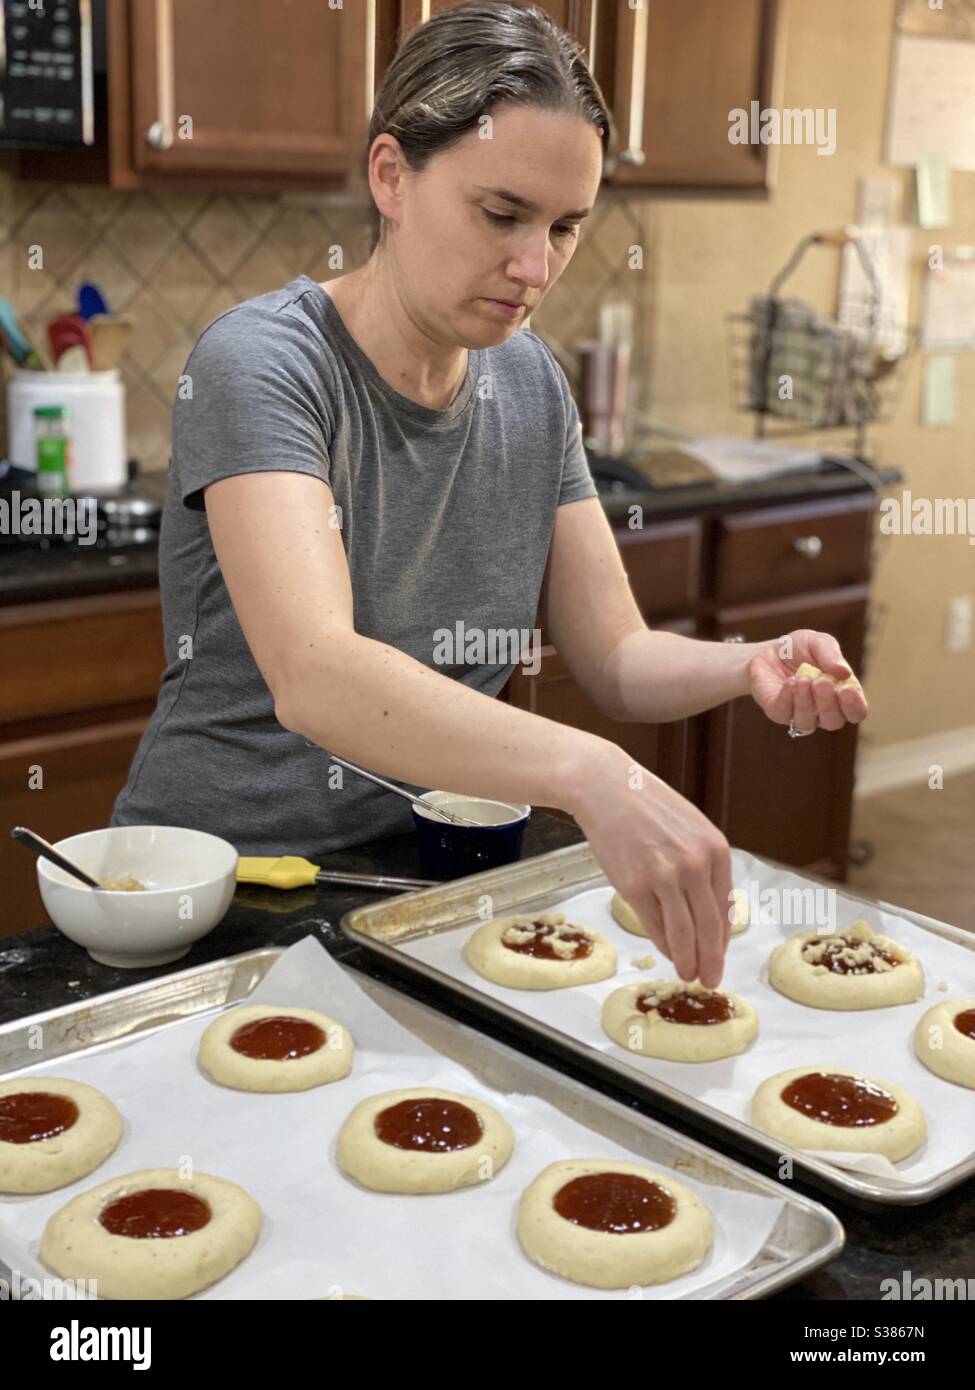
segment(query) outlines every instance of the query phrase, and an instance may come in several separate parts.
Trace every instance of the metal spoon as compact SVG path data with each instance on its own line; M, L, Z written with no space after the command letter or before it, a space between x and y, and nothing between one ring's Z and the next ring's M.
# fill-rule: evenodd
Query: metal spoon
M91 888L106 891L100 883L68 860L48 842L25 827L14 827L11 832L13 838L42 857L47 859Z
M330 760L356 773L366 779L408 800L425 811L450 823L471 826L483 827L484 823L468 818L457 812L451 812L432 805L418 796L355 764L329 753ZM518 818L522 815L520 809L508 803L496 802L512 811Z

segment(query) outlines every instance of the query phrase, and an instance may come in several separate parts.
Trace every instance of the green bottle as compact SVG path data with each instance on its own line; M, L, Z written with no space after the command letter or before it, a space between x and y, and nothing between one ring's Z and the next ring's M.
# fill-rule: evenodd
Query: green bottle
M71 448L69 406L39 406L34 408L36 451L36 474L38 491L45 494L66 495L70 490Z

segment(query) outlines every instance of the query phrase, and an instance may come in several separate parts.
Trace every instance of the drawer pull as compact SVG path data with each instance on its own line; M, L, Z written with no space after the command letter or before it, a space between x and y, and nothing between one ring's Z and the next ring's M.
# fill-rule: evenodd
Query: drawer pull
M800 555L808 559L817 559L822 552L823 544L821 538L815 535L797 537L793 542L793 548Z

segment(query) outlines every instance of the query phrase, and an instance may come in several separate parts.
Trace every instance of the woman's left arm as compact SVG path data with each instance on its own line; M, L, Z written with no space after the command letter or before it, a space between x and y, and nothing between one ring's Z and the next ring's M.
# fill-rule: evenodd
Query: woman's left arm
M647 628L631 592L619 550L599 499L585 498L558 507L542 592L541 611L545 629L576 682L607 715L620 721L667 722L695 714L749 693L773 722L787 724L793 719L798 729L836 729L867 717L867 703L858 683L837 691L826 677L797 679L795 671L806 662L841 681L852 674L834 636L803 628L766 642L732 643L701 640Z

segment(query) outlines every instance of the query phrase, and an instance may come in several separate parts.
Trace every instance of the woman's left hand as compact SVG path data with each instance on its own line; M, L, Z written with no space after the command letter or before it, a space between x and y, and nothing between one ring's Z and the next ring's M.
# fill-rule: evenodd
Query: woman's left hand
M857 679L839 690L826 676L834 676L839 684L854 674L843 657L838 642L830 634L809 629L799 629L761 647L748 663L750 692L758 705L773 722L786 725L791 722L799 732L808 732L819 728L834 732L849 723L858 724L868 715L867 701ZM812 680L807 677L797 678L796 671L804 663L817 667L824 674Z

